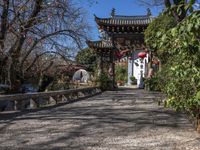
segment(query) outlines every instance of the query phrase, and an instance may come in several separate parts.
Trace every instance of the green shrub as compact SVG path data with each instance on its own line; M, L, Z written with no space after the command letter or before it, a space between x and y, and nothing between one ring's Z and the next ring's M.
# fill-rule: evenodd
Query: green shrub
M144 81L146 89L150 90L151 91L161 91L161 78L158 76L154 76L150 78L145 78Z
M137 84L137 79L133 76L131 76L130 79L132 83L133 84Z
M170 106L176 110L181 110L185 111L190 112L193 116L200 117L200 100L199 96L200 86L200 60L199 62L200 56L200 39L199 35L200 31L200 12L196 11L190 15L175 27L167 31L163 31L161 30L157 32L157 36L159 34L160 38L154 39L157 40L153 43L159 51L154 51L161 56L166 56L164 57L160 57L162 64L162 69L158 76L156 76L153 78L145 81L150 87L150 89L157 89L157 85L160 85L162 91L167 94L168 98L166 102L166 106Z
M116 81L124 81L122 82L127 83L128 79L128 68L124 66L116 66L116 73L115 71L116 77Z
M98 78L97 81L98 85L100 86L101 90L106 91L104 90L112 89L112 81L107 74L103 73L101 73Z

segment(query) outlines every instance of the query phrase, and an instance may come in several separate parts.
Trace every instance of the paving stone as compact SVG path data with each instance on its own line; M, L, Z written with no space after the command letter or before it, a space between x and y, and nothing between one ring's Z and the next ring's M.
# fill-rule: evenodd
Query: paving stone
M160 93L154 92L148 92L143 90L123 88L116 91L108 91L96 96L73 103L56 107L37 110L18 112L5 113L0 113L0 150L69 150L73 149L76 150L200 150L200 136L194 129L192 125L188 120L185 114L175 112L162 106L158 106L157 100L163 97Z

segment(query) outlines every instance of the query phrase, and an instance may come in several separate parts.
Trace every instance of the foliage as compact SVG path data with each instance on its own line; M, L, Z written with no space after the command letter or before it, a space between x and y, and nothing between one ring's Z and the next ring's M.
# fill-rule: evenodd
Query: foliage
M122 82L127 83L128 79L127 75L128 77L128 68L127 67L122 65L118 65L117 67L116 65L116 71L115 69L116 73L115 72L116 76L116 80L119 81L124 81Z
M84 48L86 49L82 49L81 52L80 50L76 56L76 58L75 58L77 63L81 64L87 67L87 70L91 72L94 72L96 68L96 57L97 59L95 52L93 51L89 48Z
M133 76L131 76L130 79L132 82L132 84L137 84L137 79Z
M164 0L167 11L165 12L167 12L172 15L173 15L177 22L181 22L187 15L188 14L193 12L193 5L196 4L194 3L199 1L197 0L171 0L173 1L169 0Z
M97 81L101 89L101 90L106 91L104 90L112 89L112 81L106 73L101 73L98 78Z
M167 57L167 59L169 54L158 47L159 44L162 36L162 33L165 33L170 29L176 26L177 23L176 22L174 18L174 17L164 14L160 14L148 27L145 31L145 40L146 44L151 48L149 49L153 49L160 59L165 60L166 56Z
M200 92L200 60L199 62L200 56L200 12L196 11L189 16L180 23L175 27L171 29L166 32L160 31L161 38L156 41L155 42L156 47L161 50L165 53L169 54L167 60L163 60L161 57L161 62L164 61L166 62L163 67L161 71L162 77L159 78L162 82L164 77L165 81L158 84L162 84L162 90L167 94L169 98L167 102L167 106L171 106L177 110L185 110L189 112L193 115L199 117L200 113L199 90Z
M150 77L152 78L145 78L144 80L145 86L148 90L153 91L161 91L161 87L162 87L160 83L162 82L160 77L159 74L155 74L157 75Z
M199 2L199 0L138 0L139 4L145 5L149 7L150 5L150 7L155 6L165 6L165 12L168 14L172 15L176 21L177 22L181 22L189 13L193 12L195 2L197 5Z
M63 83L65 82L61 83L56 82L56 83L53 84L49 87L48 88L49 91L51 91L64 90L71 88L70 87L69 83Z
M136 80L137 79L133 76L131 76L130 79L132 82Z

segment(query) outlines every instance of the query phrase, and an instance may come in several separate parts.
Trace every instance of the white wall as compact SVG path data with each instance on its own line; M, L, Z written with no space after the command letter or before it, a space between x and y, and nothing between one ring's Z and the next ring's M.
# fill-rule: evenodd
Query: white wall
M132 55L133 60L128 60L128 83L130 86L131 82L130 77L133 75L138 81L138 83L141 75L141 70L143 71L143 78L146 73L147 69L146 67L148 66L146 65L148 62L148 54L147 57L145 57L142 63L141 62L139 56L138 58L138 53L145 51L143 50L136 50L135 52L134 50L133 57ZM143 65L143 69L141 69L141 64L142 65Z

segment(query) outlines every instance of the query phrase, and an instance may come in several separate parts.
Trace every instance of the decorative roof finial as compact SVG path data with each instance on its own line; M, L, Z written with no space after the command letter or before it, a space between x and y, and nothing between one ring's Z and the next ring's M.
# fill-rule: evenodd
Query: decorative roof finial
M115 15L115 8L112 8L111 15L111 17L114 17Z
M151 16L152 14L150 8L147 8L147 16Z

